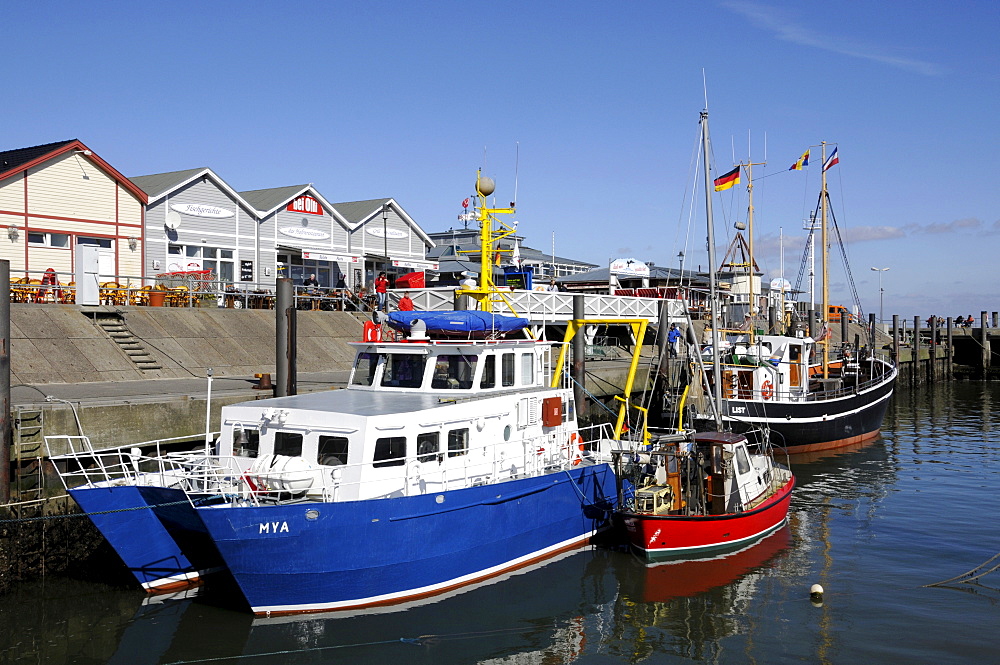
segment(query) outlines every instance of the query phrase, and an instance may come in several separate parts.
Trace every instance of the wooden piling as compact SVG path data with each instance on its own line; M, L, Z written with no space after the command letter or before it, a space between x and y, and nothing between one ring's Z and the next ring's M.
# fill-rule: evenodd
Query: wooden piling
M892 315L892 353L893 361L897 368L899 367L900 359L900 340L899 319L899 315Z
M947 330L946 334L947 338L947 345L948 351L947 366L948 378L952 378L953 374L954 349L953 338L953 321L952 317L948 317L946 321Z
M912 358L911 377L914 384L919 383L919 359L920 337L920 316L914 316L913 323L913 331L911 337L911 346Z
M981 315L980 341L982 348L982 365L984 379L991 365L991 357L988 333L988 325L987 312L982 310Z

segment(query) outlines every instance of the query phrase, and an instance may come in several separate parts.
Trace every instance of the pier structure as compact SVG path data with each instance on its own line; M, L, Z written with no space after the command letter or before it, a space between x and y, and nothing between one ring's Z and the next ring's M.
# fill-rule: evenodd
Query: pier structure
M605 320L647 318L653 325L661 320L661 309L666 305L666 315L669 321L679 323L685 320L685 306L682 300L600 294L542 291L513 290L504 295L514 308L513 312L496 312L500 314L508 314L528 318L535 333L541 326L566 323L574 318L574 298L582 296L584 318ZM448 287L407 290L417 310L438 311L450 311L455 309L455 289Z

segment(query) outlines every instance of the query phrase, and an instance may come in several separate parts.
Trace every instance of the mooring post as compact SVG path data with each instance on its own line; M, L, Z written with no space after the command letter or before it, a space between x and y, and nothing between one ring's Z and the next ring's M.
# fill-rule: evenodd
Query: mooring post
M574 399L579 417L586 416L589 410L586 400L585 383L586 370L585 359L586 349L585 330L581 328L573 338L572 345L572 369L571 374L574 380ZM573 294L573 318L577 321L582 321L585 317L585 296L581 294ZM666 319L661 308L661 319L660 328L664 326ZM663 301L663 308L667 306L667 300ZM637 344L642 344L642 340L637 340Z
M984 378L991 365L991 359L990 346L988 331L988 320L986 311L981 311L981 322L980 339L982 350L982 366Z
M998 314L1000 314L1000 313L996 312L992 312L992 326L990 327L997 328L998 326Z
M928 373L929 378L932 382L936 379L937 371L936 363L937 357L937 333L938 327L937 322L937 318L928 321L930 330L929 353L929 361L930 365Z
M892 353L893 361L898 371L899 364L900 344L899 315L892 315Z
M912 342L911 345L913 365L911 369L911 376L914 384L919 383L919 359L920 337L920 317L915 315L913 322Z
M10 503L10 450L12 443L11 412L10 347L10 268L8 260L0 260L0 284L3 292L0 296L0 503Z
M953 362L954 356L953 333L953 321L952 317L947 317L946 322L947 355L947 370L949 379L953 379Z
M276 368L275 397L297 395L296 376L296 310L294 306L293 286L291 278L278 278L276 285L276 300L275 305L276 327L276 339L275 356Z

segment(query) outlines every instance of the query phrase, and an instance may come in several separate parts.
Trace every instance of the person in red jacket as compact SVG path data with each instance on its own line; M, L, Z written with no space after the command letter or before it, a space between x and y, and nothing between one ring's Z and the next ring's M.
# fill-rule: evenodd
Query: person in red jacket
M413 311L414 307L413 303L409 296L407 292L404 293L398 302L398 311Z
M384 271L379 273L379 274L375 281L375 289L377 297L377 307L379 310L386 311L388 280L386 277L386 273Z

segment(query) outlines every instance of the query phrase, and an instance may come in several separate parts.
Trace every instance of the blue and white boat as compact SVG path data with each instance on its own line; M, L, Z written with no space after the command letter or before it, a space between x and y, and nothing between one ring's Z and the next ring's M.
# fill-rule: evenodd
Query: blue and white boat
M197 513L255 614L268 614L350 609L412 600L489 578L581 545L606 525L616 497L614 476L608 464L593 462L577 425L572 388L551 386L551 342L501 339L466 341L428 339L417 332L418 337L396 342L356 343L357 353L349 388L224 406L219 456L231 468L240 468L241 490L228 502L196 507Z

